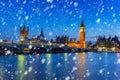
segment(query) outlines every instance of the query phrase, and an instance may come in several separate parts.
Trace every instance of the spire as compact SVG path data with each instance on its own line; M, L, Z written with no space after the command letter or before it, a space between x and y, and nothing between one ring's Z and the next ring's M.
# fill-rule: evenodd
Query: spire
M40 36L43 37L44 37L43 29L41 29L41 31Z
M81 27L84 27L84 21L82 19L81 23Z

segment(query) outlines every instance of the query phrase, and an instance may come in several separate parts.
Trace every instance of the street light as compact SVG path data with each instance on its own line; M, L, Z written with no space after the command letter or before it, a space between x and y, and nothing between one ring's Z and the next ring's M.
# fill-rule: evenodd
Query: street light
M24 42L24 38L22 38L20 40L22 44Z

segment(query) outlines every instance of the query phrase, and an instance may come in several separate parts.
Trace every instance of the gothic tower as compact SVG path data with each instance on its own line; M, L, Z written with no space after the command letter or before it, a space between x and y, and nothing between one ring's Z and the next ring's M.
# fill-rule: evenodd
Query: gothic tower
M41 29L40 38L40 40L44 40L44 36L43 29Z
M29 28L24 26L22 27L20 27L20 41L23 41L28 39Z
M86 42L85 33L86 31L85 30L84 21L82 20L80 28L80 48L86 48Z

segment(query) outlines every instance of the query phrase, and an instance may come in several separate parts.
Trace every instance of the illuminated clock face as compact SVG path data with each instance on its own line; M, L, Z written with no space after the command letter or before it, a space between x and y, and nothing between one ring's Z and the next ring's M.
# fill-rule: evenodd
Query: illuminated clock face
M81 29L80 32L83 32L83 29Z
M80 32L84 32L83 31L85 32L85 29L81 29Z

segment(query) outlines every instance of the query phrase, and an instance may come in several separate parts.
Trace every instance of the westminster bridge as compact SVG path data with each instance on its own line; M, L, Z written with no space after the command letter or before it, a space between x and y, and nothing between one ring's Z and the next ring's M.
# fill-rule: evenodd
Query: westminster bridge
M68 45L53 43L50 42L46 43L31 43L33 44L27 43L22 43L16 42L18 43L0 43L0 53L4 53L2 54L6 53L10 54L8 53L21 53L19 54L26 53L66 53L75 52L86 51L86 49L77 48L71 47L66 46Z

